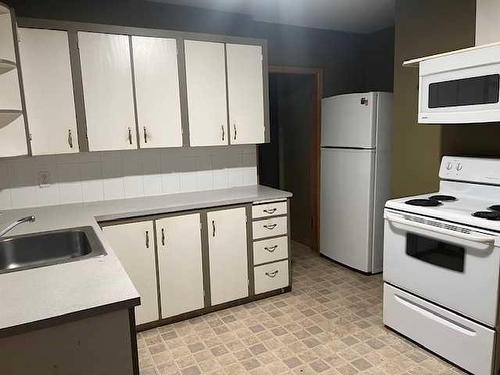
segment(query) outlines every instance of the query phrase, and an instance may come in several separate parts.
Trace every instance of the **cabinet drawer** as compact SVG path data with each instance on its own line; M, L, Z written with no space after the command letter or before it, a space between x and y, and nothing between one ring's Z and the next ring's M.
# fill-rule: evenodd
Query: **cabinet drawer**
M253 238L256 239L277 236L283 235L287 233L287 217L278 217L265 220L253 221Z
M258 294L286 287L289 285L289 281L288 260L277 262L260 266L254 268L255 288L255 293Z
M287 201L282 201L280 202L272 202L263 204L253 205L252 210L252 216L254 219L259 218L268 217L272 216L283 215L287 213Z
M254 242L253 248L254 260L254 264L257 265L274 261L286 258L288 258L288 236L258 241Z
M455 314L451 312L387 284L384 284L384 300L383 319L385 324L427 348L468 371L475 374L492 374L492 369L493 352L495 335L494 331Z

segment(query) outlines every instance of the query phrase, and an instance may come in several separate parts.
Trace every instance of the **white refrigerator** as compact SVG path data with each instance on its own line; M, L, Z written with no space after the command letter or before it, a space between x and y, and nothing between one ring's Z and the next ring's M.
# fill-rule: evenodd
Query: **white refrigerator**
M390 197L390 180L391 162L390 157L392 126L392 94L381 92L372 92L341 95L322 99L321 170L321 187L320 250L321 254L342 264L365 273L377 273L382 271L383 257L383 210L385 203Z

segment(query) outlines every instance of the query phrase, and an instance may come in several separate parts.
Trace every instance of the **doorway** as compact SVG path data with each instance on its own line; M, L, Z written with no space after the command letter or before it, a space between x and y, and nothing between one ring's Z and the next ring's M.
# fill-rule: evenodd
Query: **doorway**
M271 187L292 192L293 196L290 203L291 239L319 252L319 207L320 171L320 136L322 81L322 73L320 69L277 66L269 66L269 77L270 143L258 145L258 154L259 183Z

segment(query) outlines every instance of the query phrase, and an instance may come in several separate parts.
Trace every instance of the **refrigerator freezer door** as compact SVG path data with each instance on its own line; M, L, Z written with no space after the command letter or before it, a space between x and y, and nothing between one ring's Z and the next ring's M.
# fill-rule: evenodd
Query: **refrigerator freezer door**
M364 272L372 272L372 227L371 222L373 211L373 194L375 150L362 150L321 148L321 200L320 251L323 255L348 266Z
M322 138L321 142L323 147L375 148L376 144L376 124L377 93L366 93L362 94L349 94L322 99Z

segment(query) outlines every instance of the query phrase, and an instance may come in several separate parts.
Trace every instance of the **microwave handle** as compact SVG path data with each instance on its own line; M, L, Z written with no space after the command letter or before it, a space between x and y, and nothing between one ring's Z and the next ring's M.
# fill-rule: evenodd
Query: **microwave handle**
M494 245L496 238L495 236L479 235L474 235L462 233L436 227L431 226L416 222L406 220L398 215L386 212L385 217L390 223L395 224L396 227L405 226L400 229L405 229L411 232L414 228L419 232L424 231L435 233L439 235L444 235L455 239L464 240L476 243L484 246L476 247L480 249L488 248Z

